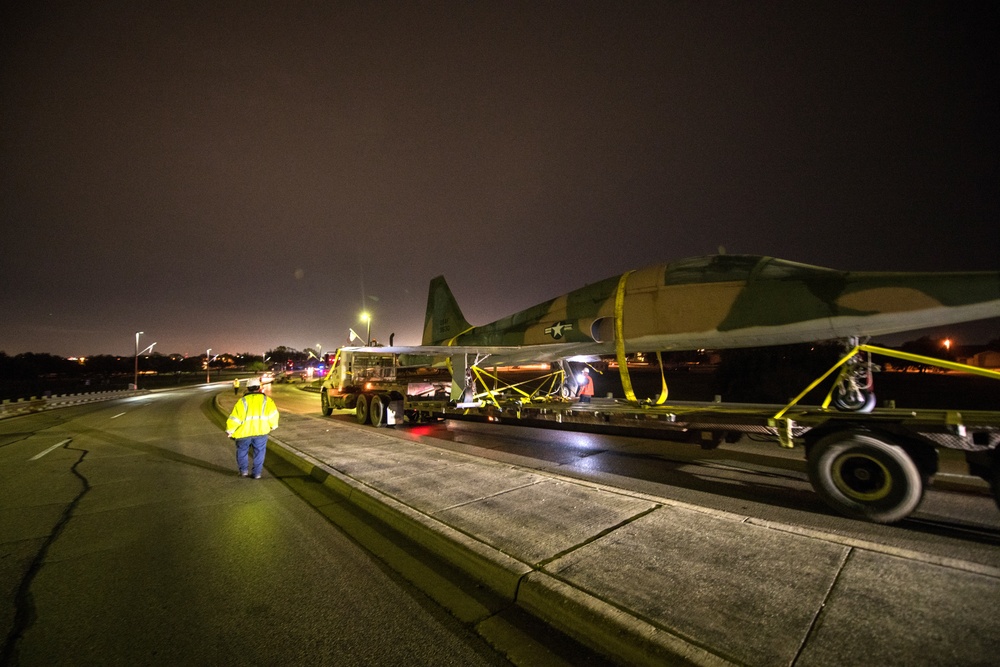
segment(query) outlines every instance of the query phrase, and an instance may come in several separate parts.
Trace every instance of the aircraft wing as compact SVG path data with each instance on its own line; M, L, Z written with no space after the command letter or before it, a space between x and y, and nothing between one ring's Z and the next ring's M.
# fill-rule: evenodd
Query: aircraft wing
M376 347L353 347L343 348L356 352L365 352L379 354L398 354L402 365L439 365L444 363L447 358L465 357L475 361L480 367L497 366L510 366L529 363L552 362L565 359L574 360L590 359L603 355L614 354L614 349L607 344L592 342L594 343L568 343L522 346L444 346L440 345Z

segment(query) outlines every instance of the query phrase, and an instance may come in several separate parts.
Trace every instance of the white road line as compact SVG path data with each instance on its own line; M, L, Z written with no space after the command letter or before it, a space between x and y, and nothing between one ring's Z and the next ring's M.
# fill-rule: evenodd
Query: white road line
M128 413L125 412L122 412L111 417L110 419L114 419L124 415Z
M67 438L31 458L29 461L33 461L37 460L41 458L52 451L72 441L70 438Z

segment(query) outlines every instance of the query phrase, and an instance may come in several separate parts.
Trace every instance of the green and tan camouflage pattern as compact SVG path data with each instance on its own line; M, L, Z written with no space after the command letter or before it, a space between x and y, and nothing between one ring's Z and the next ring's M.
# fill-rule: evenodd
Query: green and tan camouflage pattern
M565 345L566 354L614 354L615 317L621 316L624 343L628 352L708 348L750 347L884 334L1000 316L1000 272L917 273L840 271L761 256L720 255L692 258L646 268L599 281L486 325L474 327L467 322L442 275L431 281L422 346L490 347ZM624 278L624 295L616 312L616 290Z

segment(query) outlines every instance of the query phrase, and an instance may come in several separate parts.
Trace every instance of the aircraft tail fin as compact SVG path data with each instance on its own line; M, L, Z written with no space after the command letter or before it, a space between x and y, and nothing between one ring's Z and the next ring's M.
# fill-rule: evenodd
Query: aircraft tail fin
M470 324L466 321L443 275L433 278L430 283L422 342L422 345L442 345L471 328Z

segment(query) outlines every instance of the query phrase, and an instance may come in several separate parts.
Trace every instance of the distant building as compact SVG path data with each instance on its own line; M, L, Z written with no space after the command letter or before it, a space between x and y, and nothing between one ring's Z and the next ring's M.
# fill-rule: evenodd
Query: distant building
M987 369L1000 370L1000 351L992 350L985 350L959 360L968 365Z

